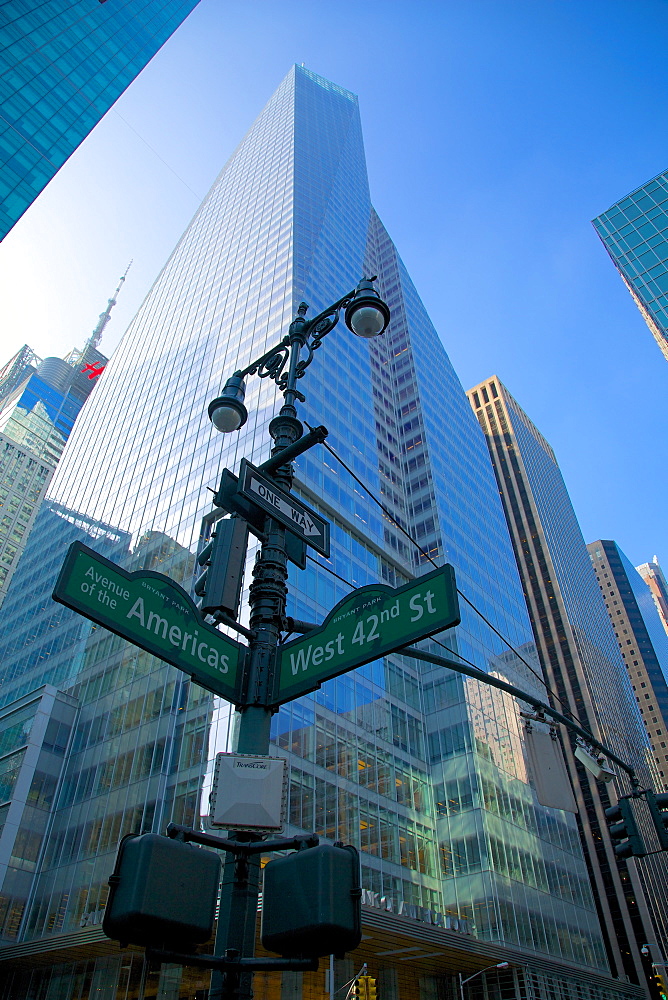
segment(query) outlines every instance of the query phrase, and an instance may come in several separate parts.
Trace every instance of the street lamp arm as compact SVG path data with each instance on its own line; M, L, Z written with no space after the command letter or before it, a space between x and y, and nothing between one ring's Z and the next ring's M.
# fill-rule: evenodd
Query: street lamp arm
M301 301L295 322L299 329L299 340L309 348L309 356L298 364L296 378L301 377L312 360L312 351L319 346L321 341L338 323L341 309L348 305L356 295L357 288L355 288L310 320L304 320L308 305ZM284 388L280 383L286 377L281 378L284 367L289 357L292 337L288 334L276 345L259 358L249 363L246 368L235 371L234 375L241 378L258 373L258 377L270 377L279 382L279 387ZM313 342L309 344L308 339L313 333Z
M495 963L495 964L478 971L471 976L460 981L462 986L483 973L499 966L499 963Z
M390 310L373 286L374 278L363 278L357 286L310 320L305 319L308 306L305 302L300 303L297 315L290 325L288 333L279 343L242 369L238 369L227 381L220 396L210 402L208 409L209 417L218 431L225 432L238 431L246 422L248 413L244 404L245 390L244 378L251 374L273 379L284 396L284 405L279 416L296 420L296 401L305 402L305 397L295 386L313 360L314 351L319 347L323 339L338 323L341 312L345 307L345 324L360 339L371 339L383 333L390 322ZM301 356L305 347L306 357Z
M269 377L278 379L289 356L290 340L287 335L280 342L259 358L250 363L247 367L234 372L234 377L242 378L257 373L260 378Z
M464 985L473 979L492 969L504 969L509 967L509 962L500 962L489 966L475 973L466 979L463 979L461 973L458 974L459 982L459 986L460 1000L464 1000L464 991L463 989Z
M340 311L352 301L357 292L357 288L354 288L335 303L328 307L312 319L306 322L306 332L307 336L314 334L314 341L318 342L332 330L338 322ZM303 316L308 308L307 303L301 302L297 315Z

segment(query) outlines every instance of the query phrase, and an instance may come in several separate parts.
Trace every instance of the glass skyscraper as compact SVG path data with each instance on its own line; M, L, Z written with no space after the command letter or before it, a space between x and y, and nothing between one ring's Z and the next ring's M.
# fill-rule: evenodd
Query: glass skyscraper
M3 68L0 74L0 240L4 237L77 147L191 11L199 0L49 0L48 4L37 0L17 0L0 4L0 50Z
M639 565L636 569L650 589L658 613L666 634L668 634L668 586L656 554L650 562Z
M108 360L88 341L82 351L74 351L70 362L59 358L46 358L35 367L28 365L23 370L24 380L11 389L13 371L9 370L5 392L0 391L0 607L4 600L39 507L78 414L95 384L95 379Z
M593 220L593 224L665 357L668 361L668 172L663 172L624 198Z
M438 638L450 651L545 698L524 597L485 441L453 369L393 243L371 206L357 100L353 94L301 67L292 68L222 171L138 312L72 434L3 610L0 689L7 712L45 683L74 699L78 713L53 801L51 826L38 862L30 899L4 930L5 995L130 998L149 975L138 953L118 952L99 927L118 840L128 830L163 830L167 821L206 825L212 756L228 746L233 712L176 670L49 600L68 542L78 537L128 568L155 568L190 588L202 517L224 466L236 472L242 456L260 464L270 453L268 425L282 400L270 379L248 378L246 401L250 418L238 434L221 437L211 430L206 408L227 377L281 340L303 298L314 315L371 273L393 313L390 328L377 342L357 340L340 325L317 353L300 386L308 398L299 415L310 424L326 424L333 453L317 448L297 460L297 488L332 524L332 553L290 570L288 614L317 622L350 590L378 580L395 587L445 561L454 564L462 597L462 625ZM639 988L611 978L574 814L540 804L529 777L520 707L514 699L460 675L394 654L326 683L318 692L283 706L273 719L272 750L289 760L288 835L307 831L358 845L362 853L365 940L353 959L367 962L384 1000L454 996L457 972L469 974L507 960L510 968L478 976L470 989L506 997L641 998ZM191 997L207 984L204 972L164 967L146 995ZM323 973L282 977L281 994L316 999L324 990ZM279 996L271 976L256 977L256 996ZM352 957L335 963L338 986L354 975ZM339 457L368 489L352 479Z
M499 378L494 375L469 390L468 397L485 434L520 569L541 661L550 685L554 706L563 712L571 712L591 733L637 769L643 786L661 787L632 687L624 663L568 492L552 448ZM626 862L616 859L603 811L613 803L606 784L596 781L573 755L578 741L572 736L563 745L578 803L581 834L611 967L619 974L644 979L641 949L646 942L660 942L665 952L667 937L665 901L668 884L666 858ZM617 780L616 795L627 793L630 788Z
M606 605L648 736L661 781L660 789L668 792L668 639L651 591L645 582L616 543L611 540L598 540L587 545L599 586Z

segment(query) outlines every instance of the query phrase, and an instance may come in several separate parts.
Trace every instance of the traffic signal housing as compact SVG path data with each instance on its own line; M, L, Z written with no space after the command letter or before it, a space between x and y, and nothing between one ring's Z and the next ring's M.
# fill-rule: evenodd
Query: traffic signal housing
M376 979L370 976L360 977L360 982L364 981L364 1000L376 1000L377 994Z
M198 598L197 604L202 615L213 614L222 612L235 619L238 615L248 534L248 527L241 518L233 517L219 520L211 539L196 558L200 566L206 567L195 583L194 591Z
M156 834L130 835L121 840L114 871L109 880L110 890L102 925L105 935L124 944L165 947L171 945L180 951L208 940L212 935L221 867L220 857L213 852Z
M318 957L331 954L342 955L356 948L361 940L361 898L359 854L354 847L341 845L319 845L270 861L263 869L263 895L261 937L263 948L287 957Z
M617 857L622 858L645 855L645 847L636 822L631 803L630 798L620 798L617 805L607 808L605 814L609 829L609 833L613 843L617 842L614 847L614 851Z
M655 965L653 967L653 978L662 1000L668 1000L668 977L665 966Z
M664 793L656 794L647 790L646 797L652 818L662 850L668 850L668 793Z

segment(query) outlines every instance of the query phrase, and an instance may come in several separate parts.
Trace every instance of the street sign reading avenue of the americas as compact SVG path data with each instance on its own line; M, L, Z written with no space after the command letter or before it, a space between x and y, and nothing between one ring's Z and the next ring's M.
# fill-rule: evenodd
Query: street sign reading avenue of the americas
M302 501L280 489L273 481L265 476L246 460L242 459L240 466L239 483L239 493L259 506L305 542L326 557L330 555L330 526L328 522Z
M320 628L279 647L277 678L274 704L282 704L319 687L324 681L433 634L459 624L460 619L454 569L448 564L397 589L381 584L365 586L349 594L332 609Z
M165 575L145 570L129 572L79 542L74 542L70 547L52 595L54 599L188 674L200 685L239 706L244 647L205 623L186 591Z

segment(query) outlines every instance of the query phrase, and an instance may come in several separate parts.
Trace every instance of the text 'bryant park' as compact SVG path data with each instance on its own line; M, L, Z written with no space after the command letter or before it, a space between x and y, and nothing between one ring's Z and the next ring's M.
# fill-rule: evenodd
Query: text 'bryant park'
M668 177L659 147L666 99L654 76L668 37L668 13L660 0L635 5L491 3L220 5L214 0L28 0L0 5L5 68L0 72L0 305L6 357L0 358L0 1000L668 1000L668 584L661 569L666 475L660 428L668 384Z

